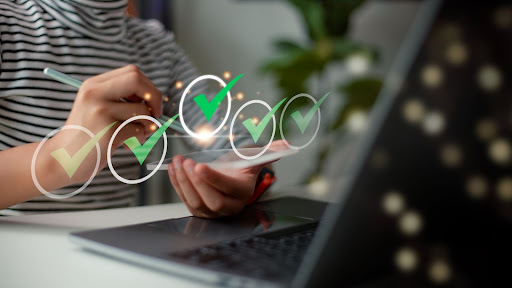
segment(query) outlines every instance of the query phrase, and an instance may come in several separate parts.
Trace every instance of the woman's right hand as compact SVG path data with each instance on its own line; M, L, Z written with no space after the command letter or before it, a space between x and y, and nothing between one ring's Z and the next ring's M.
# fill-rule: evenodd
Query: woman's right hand
M162 113L162 94L145 75L135 65L130 65L90 78L84 82L78 92L73 106L65 125L76 125L86 128L95 135L113 123L116 122L98 141L101 153L100 169L105 168L107 160L106 156L108 144L116 128L124 121L136 115L147 115L155 117L160 117ZM67 184L77 183L86 181L92 174L97 161L96 148L92 148L71 178L54 157L51 157L51 153L62 148L72 157L92 138L79 129L68 129L60 131L44 145L38 157L45 157L56 174L66 179ZM116 137L113 146L112 152L121 145L125 140L134 136L142 143L145 138L145 134L149 132L150 121L144 120L132 122L124 127ZM53 186L55 181L50 179L48 185ZM60 187L47 187L51 189Z

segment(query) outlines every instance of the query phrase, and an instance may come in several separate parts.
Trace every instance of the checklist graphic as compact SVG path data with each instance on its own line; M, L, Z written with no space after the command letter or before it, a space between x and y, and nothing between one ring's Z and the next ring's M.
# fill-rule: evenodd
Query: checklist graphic
M167 153L167 137L166 130L170 127L174 127L179 115L183 115L183 107L185 99L190 93L193 101L192 105L197 105L206 122L210 122L216 113L225 110L220 108L223 102L227 103L227 108L220 125L207 133L198 133L190 130L182 117L180 121L184 131L190 137L201 139L207 139L216 135L224 126L230 115L232 97L230 91L243 76L241 73L227 84L219 77L212 75L204 75L195 79L184 89L179 106L179 113L162 121L146 115L136 115L128 119L119 125L111 136L107 149L107 164L112 174L120 181L127 184L139 184L151 178L162 165ZM281 137L289 148L296 150L303 149L313 141L318 132L321 118L320 107L330 94L330 92L322 96L318 101L312 96L305 93L297 94L290 99L284 98L272 106L261 100L251 100L242 105L232 117L229 140L233 151L240 157L246 160L256 159L265 153L274 139L277 126L276 116L282 108L279 124ZM99 170L101 150L99 142L118 122L113 122L95 134L84 127L76 125L67 125L50 132L39 144L33 156L31 166L31 172L34 183L41 193L55 199L63 199L71 197L83 191L91 182ZM77 152L72 155L63 147L49 153L71 179L89 154L96 148L97 159L95 168L89 179L78 189L65 195L52 193L44 189L39 183L35 174L36 161L41 148L49 139L60 131L70 129L76 129L88 134L91 138L81 145ZM149 174L139 179L125 179L117 173L113 166L111 156L113 152L112 148L115 138L125 126L136 120L145 120L153 122L158 128L143 144L134 135L123 142L133 154L141 166L146 160L158 141L163 138L163 152L157 165ZM233 129L236 120L244 118L240 112L251 105L262 105L268 110L259 121L256 117L248 117L241 123L248 135L256 144L260 144L263 133L272 122L272 131L270 139L261 152L255 155L244 155L235 147ZM313 105L303 114L300 110L293 111L290 116L302 135L312 129L311 125L316 114L318 119L313 137L303 146L294 146L283 136L283 118L291 103L297 99L302 97L311 99ZM204 94L194 95L190 92L194 85L203 80L213 80L219 83L221 88L210 101ZM237 95L237 100L243 100L243 95L240 91ZM74 79L60 74L59 79ZM51 69L46 72L58 73ZM81 86L78 80L75 86Z

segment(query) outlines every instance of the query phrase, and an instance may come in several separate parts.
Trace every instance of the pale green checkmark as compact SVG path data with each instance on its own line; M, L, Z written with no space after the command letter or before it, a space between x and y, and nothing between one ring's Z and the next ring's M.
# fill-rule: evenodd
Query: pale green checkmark
M204 94L201 94L193 98L193 99L197 104L203 112L208 122L211 118L228 92L234 85L244 74L240 74L230 82L209 102Z
M89 153L94 147L102 137L113 125L117 123L117 121L107 126L92 138L72 157L68 153L64 148L61 148L52 152L51 154L60 164L64 168L70 179Z
M142 165L144 161L147 157L159 139L165 131L172 123L178 116L180 114L177 114L171 118L164 123L159 129L152 134L146 142L142 146L136 137L132 137L124 141L124 142L133 153L141 165Z
M291 114L292 118L294 119L303 135L305 131L312 119L314 115L319 108L319 107L330 93L329 91L328 93L323 96L308 112L305 117L302 117L300 111L296 111Z
M286 99L286 98L282 100L267 113L261 120L258 125L255 125L252 119L250 118L242 122L242 123L247 129L251 135L255 143L257 142L263 131L268 124L272 117L277 111L282 104Z

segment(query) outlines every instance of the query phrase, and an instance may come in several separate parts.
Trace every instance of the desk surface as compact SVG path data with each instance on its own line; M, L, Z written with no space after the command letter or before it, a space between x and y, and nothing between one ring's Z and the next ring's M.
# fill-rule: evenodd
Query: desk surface
M0 287L7 287L118 287L204 287L203 283L192 282L174 275L151 270L108 258L99 256L81 249L69 241L68 236L70 232L88 229L112 227L187 216L191 215L184 205L177 203L151 206L82 212L7 217L0 219Z

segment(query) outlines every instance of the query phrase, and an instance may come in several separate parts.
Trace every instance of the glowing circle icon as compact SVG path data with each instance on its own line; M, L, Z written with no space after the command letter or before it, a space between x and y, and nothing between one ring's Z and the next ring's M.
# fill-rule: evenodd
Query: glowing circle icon
M315 103L313 104L317 104L317 100L312 96L306 93L300 93L291 98L285 105L281 114L280 121L280 134L286 145L290 148L298 150L302 149L310 145L315 138L319 130L321 117L320 109L318 109L318 117L317 126L315 132L313 136L306 144L299 146L295 146L290 144L286 139L283 134L283 128L282 126L283 122L283 118L288 107L294 100L301 97L305 97L310 99Z
M138 184L143 182L147 180L153 176L158 170L162 164L164 160L167 150L167 135L164 131L162 137L164 140L163 152L160 160L154 170L144 177L137 179L133 180L129 179L126 179L118 174L115 170L112 164L111 154L112 148L113 143L115 138L121 130L123 128L131 122L138 120L142 120L142 119L151 121L159 127L163 125L152 117L145 115L139 115L130 118L125 121L116 129L111 138L108 145L107 156L107 160L109 168L112 174L120 181L126 184Z
M185 99L189 91L193 85L202 80L209 79L215 80L225 87L228 85L220 78L214 75L204 75L197 78L190 83L183 92L180 102L179 107L179 115L182 115L182 120L181 122L184 129L188 134L196 138L202 139L206 139L214 135L221 130L226 122L230 112L231 106L231 94L228 90L226 97L228 100L228 105L226 113L222 122L216 129L208 133L202 133L200 134L193 131L189 128L185 122L184 118L184 114L183 107Z
M258 158L268 150L273 140L275 135L276 125L275 115L272 115L273 125L273 130L272 135L269 142L261 152L257 154L252 156L248 156L244 155L238 151L238 150L235 146L233 141L234 137L229 137L230 142L233 150L238 156L246 160L250 160ZM261 100L251 100L240 107L234 115L230 127L230 135L233 135L233 129L234 123L237 118L237 117L243 109L249 105L254 104L260 104L266 107L270 111L273 109L265 102Z
M94 177L98 171L100 162L100 147L98 143L95 144L97 157L96 164L93 172L89 178L81 187L74 191L69 193L63 194L54 194L48 191L42 187L37 179L35 169L37 156L40 151L42 147L47 141L50 138L57 133L62 130L70 130L74 129L82 131L89 135L92 139L95 135L89 130L81 126L75 125L67 125L56 129L50 132L38 145L32 158L31 165L31 175L34 183L37 189L46 196L50 198L57 199L65 199L76 195L85 189L92 181Z

